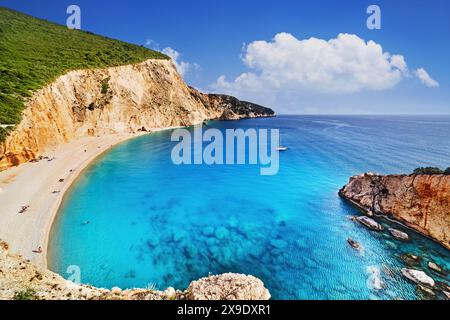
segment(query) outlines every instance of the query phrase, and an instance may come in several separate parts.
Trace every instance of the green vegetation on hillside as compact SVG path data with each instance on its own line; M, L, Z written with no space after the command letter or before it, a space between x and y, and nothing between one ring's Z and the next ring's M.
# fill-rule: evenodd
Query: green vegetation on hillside
M16 293L15 294L13 298L15 300L37 300L36 290L28 288L24 290Z
M434 175L439 174L450 175L450 167L445 170L441 170L440 168L432 167L419 167L421 168L417 168L412 172L415 174L421 174Z
M111 39L84 31L70 30L66 27L0 7L0 124L18 124L21 119L21 115L24 105L24 99L31 96L32 92L42 87L71 70L94 68L102 68L137 63L151 58L158 59L169 59L166 55L146 48ZM0 143L6 137L8 129L0 126ZM107 91L107 83L101 89Z

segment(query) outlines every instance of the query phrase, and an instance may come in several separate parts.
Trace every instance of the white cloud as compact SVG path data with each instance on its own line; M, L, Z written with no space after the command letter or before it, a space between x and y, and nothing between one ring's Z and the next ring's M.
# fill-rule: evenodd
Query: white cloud
M144 45L149 48L153 50L159 51L160 50L159 47L159 43L151 39L148 39L146 40Z
M160 51L165 54L171 58L179 73L183 76L189 73L197 71L201 67L196 63L192 63L181 60L181 53L171 47L167 47L161 50L159 43L151 39L147 39L145 42L145 46L153 50Z
M405 77L409 75L408 67L403 56L397 54L393 55L383 50L382 46L373 41L365 41L354 34L340 34L335 38L328 40L315 38L299 39L288 33L279 33L270 41L255 41L244 47L241 57L242 61L250 70L229 81L223 74L211 86L212 90L224 92L246 98L256 98L259 102L264 101L263 96L274 102L277 95L297 97L303 94L349 94L367 90L376 91L389 89L395 86Z
M179 73L184 77L187 73L195 71L199 69L199 65L195 63L186 62L181 60L181 54L177 51L170 47L169 47L162 49L162 52L171 58Z
M420 68L415 71L415 75L419 78L422 83L428 87L439 87L439 83L430 76L427 71L423 68Z

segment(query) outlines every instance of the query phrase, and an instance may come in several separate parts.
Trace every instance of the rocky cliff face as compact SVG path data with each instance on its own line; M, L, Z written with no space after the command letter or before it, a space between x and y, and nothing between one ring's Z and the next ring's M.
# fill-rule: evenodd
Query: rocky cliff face
M221 95L207 95L187 86L177 72L171 61L165 60L149 60L139 64L117 67L100 70L80 70L67 73L36 93L26 103L22 121L7 139L0 147L0 170L31 160L49 149L71 140L86 136L97 136L107 134L134 132L139 130L164 127L194 125L209 119L232 120L251 117L274 116L274 111L249 103L240 101L232 97Z
M373 174L365 174L351 177L349 183L340 190L340 195L369 213L387 215L428 236L441 243L446 248L450 249L450 176L446 175L392 175L384 176Z

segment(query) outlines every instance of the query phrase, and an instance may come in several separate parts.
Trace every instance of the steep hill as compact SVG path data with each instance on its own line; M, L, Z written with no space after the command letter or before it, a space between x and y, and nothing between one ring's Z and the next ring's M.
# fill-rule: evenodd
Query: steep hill
M25 100L37 90L52 82L58 77L72 70L85 69L104 68L137 63L150 59L169 59L164 54L142 47L96 35L88 32L76 30L70 30L66 27L20 13L0 6L0 126L0 142L5 141L6 131L14 129L3 125L11 124L15 125L20 123Z

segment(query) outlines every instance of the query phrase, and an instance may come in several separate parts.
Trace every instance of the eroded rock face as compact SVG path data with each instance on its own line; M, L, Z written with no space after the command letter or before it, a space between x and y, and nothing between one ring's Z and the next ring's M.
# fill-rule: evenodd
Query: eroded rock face
M357 176L351 177L349 183L340 190L339 194L367 212L372 212L389 216L399 221L423 234L432 238L450 249L450 175L392 175L384 176L373 174L364 174Z
M221 95L207 95L187 86L176 70L170 60L148 60L139 64L123 66L99 70L80 70L67 73L33 95L26 103L22 121L4 143L0 144L0 170L31 160L42 154L47 150L80 137L133 132L155 128L193 125L211 119L233 120L252 117L273 116L274 112L270 109L240 101L232 97Z
M266 300L270 299L270 293L264 286L262 281L252 276L238 274L229 273L221 275L212 276L195 281L192 282L187 290L187 298L191 300Z
M136 289L122 290L116 287L110 290L98 288L86 285L79 285L66 280L60 276L44 268L35 265L17 255L9 254L8 245L0 240L0 300L17 299L21 294L28 299L45 300L175 300L194 299L198 300L207 299L242 299L246 300L253 299L270 299L270 294L261 281L255 277L237 274L229 274L207 277L191 283L188 290L182 291L169 288L163 291L144 289Z

